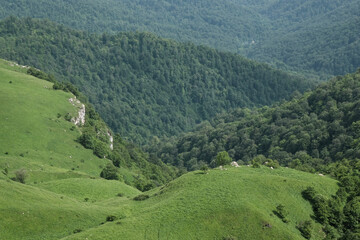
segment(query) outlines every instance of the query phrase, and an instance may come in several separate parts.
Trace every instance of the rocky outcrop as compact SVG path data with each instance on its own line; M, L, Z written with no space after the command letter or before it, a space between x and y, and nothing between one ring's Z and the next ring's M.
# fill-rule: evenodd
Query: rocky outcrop
M85 118L86 112L85 105L83 104L78 100L77 100L75 96L74 98L70 98L69 101L72 105L78 108L78 116L76 117L71 118L71 123L72 121L75 125L82 126L85 124Z
M110 149L113 150L113 137L109 131L108 130L107 134L109 137L110 145Z

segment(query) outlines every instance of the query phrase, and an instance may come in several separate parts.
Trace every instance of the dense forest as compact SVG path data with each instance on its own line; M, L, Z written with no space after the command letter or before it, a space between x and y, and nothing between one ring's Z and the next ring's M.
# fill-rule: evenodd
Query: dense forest
M333 0L329 1L321 0L274 0L270 1L258 0L242 0L238 1L226 0L220 3L214 0L188 1L148 0L150 1L83 0L70 3L64 0L52 1L36 0L6 0L0 6L0 18L5 18L11 15L25 17L46 18L73 28L95 32L142 31L152 32L160 36L174 39L185 42L190 41L196 44L203 44L220 49L239 53L256 60L265 61L283 69L301 71L305 74L315 75L325 78L329 75L338 75L355 71L360 64L358 51L359 47L359 16L360 2L356 0Z
M222 151L227 151L230 157L241 164L250 164L257 161L263 162L276 160L283 166L287 166L301 170L312 172L322 170L331 163L338 162L344 159L355 159L360 158L360 147L359 143L360 137L360 69L356 73L347 75L343 77L336 77L329 82L321 85L312 91L306 92L303 96L299 94L290 101L282 103L272 107L264 107L251 110L246 108L235 110L231 112L217 116L214 120L200 124L195 131L185 134L182 137L162 140L154 139L148 150L167 162L188 170L199 169L204 163L216 167L216 155Z
M213 117L217 114L236 107L249 107L270 104L289 97L296 90L301 92L311 87L313 83L271 68L267 65L247 60L235 54L223 52L189 43L183 44L160 38L148 33L121 33L114 35L105 34L99 35L74 30L42 20L18 19L12 17L0 22L0 56L6 59L17 61L21 64L34 66L54 75L60 80L69 81L78 87L86 95L109 126L116 132L136 143L144 143L152 136L168 136L192 129L195 124Z

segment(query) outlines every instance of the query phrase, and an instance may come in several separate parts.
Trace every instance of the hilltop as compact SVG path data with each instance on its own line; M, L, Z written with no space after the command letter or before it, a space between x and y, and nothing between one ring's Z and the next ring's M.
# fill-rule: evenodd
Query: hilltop
M314 83L272 68L267 65L254 62L235 54L223 52L189 43L180 43L147 33L121 33L113 35L107 34L98 35L85 32L72 30L63 26L43 20L25 19L17 19L12 17L0 22L0 57L36 67L54 75L57 79L70 81L82 91L114 132L139 144L147 143L154 136L172 136L190 130L199 122L210 119L219 113L238 107L249 107L267 105L283 99L288 99L294 91L302 92L312 87Z

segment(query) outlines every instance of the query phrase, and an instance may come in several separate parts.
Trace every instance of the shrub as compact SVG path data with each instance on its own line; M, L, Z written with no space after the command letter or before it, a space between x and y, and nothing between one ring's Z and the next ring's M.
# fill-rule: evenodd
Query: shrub
M82 229L75 229L73 232L74 234L82 232Z
M260 168L260 164L258 162L254 162L252 165L253 168Z
M15 178L14 180L24 184L25 182L25 180L27 176L27 171L24 169L19 169L21 170L17 170L15 173Z
M117 217L113 215L110 215L106 217L106 221L109 222L111 222L117 220Z
M276 211L274 212L283 222L287 223L290 221L287 218L288 212L285 208L285 206L281 204L280 204L276 207Z
M230 157L228 153L229 152L224 151L217 153L216 160L217 166L225 165L230 163L232 159Z
M207 174L207 173L209 169L209 167L205 164L199 169L204 172L203 173L203 174Z
M307 187L302 193L303 198L306 200L307 200L312 203L316 195L316 192L314 188L312 187Z
M119 179L117 174L118 170L117 169L112 163L113 162L109 162L106 166L102 171L100 174L100 177L104 178L108 180L117 180Z
M139 195L133 198L133 200L137 201L141 201L145 200L149 198L149 195L144 194L140 194L142 195Z
M304 238L309 239L311 238L313 226L312 221L308 220L304 222L301 222L301 223L297 225L297 227L301 233Z

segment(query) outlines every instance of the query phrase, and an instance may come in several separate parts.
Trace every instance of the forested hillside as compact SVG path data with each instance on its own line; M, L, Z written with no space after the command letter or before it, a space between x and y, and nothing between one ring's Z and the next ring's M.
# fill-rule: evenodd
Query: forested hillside
M360 48L359 38L360 34L358 26L360 22L359 17L360 2L356 0L295 0L291 1L283 0L242 0L236 1L232 0L218 1L213 0L189 1L150 0L146 1L84 0L73 2L62 0L51 1L37 0L2 0L0 6L0 19L12 15L25 17L47 18L74 28L96 32L143 31L149 31L161 36L183 41L188 41L238 53L257 60L265 61L284 69L306 72L324 78L329 75L338 75L355 71L360 65L359 53L355 50Z
M190 129L198 122L211 118L217 114L236 107L249 107L270 104L289 97L296 90L301 92L314 85L302 79L271 68L266 65L247 60L235 54L221 52L206 47L196 46L190 43L182 44L169 40L162 39L147 33L121 33L114 35L98 35L74 30L42 20L18 19L12 17L0 22L0 56L27 65L31 65L53 74L60 80L69 80L88 96L90 101L111 128L116 132L138 143L146 142L150 136L171 136Z
M274 34L260 42L252 45L247 51L246 56L260 61L273 62L280 68L285 68L284 63L294 69L306 69L318 73L327 73L333 75L341 75L347 73L354 72L360 65L360 55L358 49L360 49L360 11L360 1L300 1L305 3L300 4L296 1L282 1L266 11L266 15L274 22L279 23L279 27ZM281 27L284 23L287 27Z
M158 142L154 141L149 150L158 156L166 162L191 170L198 169L204 164L216 165L216 155L222 151L227 151L233 160L243 164L248 164L258 161L262 163L266 161L278 161L281 165L312 172L317 170L328 171L327 167L331 163L356 159L360 158L360 76L360 69L356 73L334 78L330 82L321 85L314 90L298 96L289 101L273 107L265 107L253 110L245 109L240 109L218 116L211 122L205 122L198 126L194 132L186 134L179 138L168 139Z

